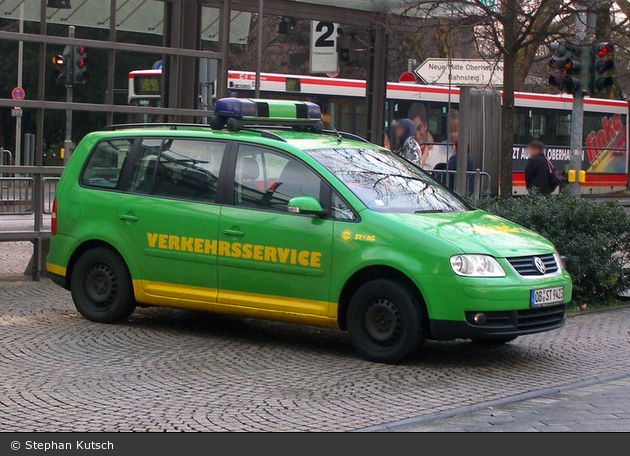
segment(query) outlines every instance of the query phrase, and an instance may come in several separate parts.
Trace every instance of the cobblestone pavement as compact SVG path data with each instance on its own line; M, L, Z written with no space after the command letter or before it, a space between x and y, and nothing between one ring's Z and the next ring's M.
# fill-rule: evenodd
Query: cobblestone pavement
M26 269L33 252L33 244L30 242L16 242L14 243L0 243L0 282L17 282L30 279L30 277L23 274ZM0 298L2 295L0 290L0 292Z
M556 432L562 431L573 432L630 432L630 379L626 378L610 382L607 382L540 397L496 408L487 408L483 410L421 425L406 427L404 431L417 432Z
M404 364L393 366L370 363L358 358L343 332L164 308L139 308L126 323L114 325L93 324L77 315L68 292L46 280L39 282L0 282L0 429L8 431L82 431L303 430L355 430L600 376L630 371L630 308L575 317L561 330L522 338L504 347L483 347L467 342L427 343L423 350ZM0 242L0 263L2 270L12 272L8 262L22 246Z

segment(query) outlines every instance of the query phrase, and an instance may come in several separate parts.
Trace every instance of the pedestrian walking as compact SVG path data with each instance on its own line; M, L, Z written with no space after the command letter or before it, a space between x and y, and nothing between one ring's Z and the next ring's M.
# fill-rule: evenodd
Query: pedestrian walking
M421 167L422 154L421 149L415 138L416 128L415 124L409 119L400 119L395 126L395 134L399 149L395 152L402 157L420 167Z
M525 172L526 189L530 192L533 190L545 195L550 194L554 191L563 180L556 172L554 166L551 162L545 155L545 146L540 140L531 140L528 146L528 154L529 156Z

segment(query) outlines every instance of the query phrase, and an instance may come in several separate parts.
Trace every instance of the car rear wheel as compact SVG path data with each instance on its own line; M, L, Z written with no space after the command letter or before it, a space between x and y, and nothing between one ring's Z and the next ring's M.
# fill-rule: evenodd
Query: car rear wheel
M421 305L416 296L404 286L396 281L385 279L378 279L362 285L354 294L350 302L348 310L348 329L350 340L357 351L367 360L384 363L395 363L401 361L418 348L423 341Z
M78 311L88 320L103 323L113 323L127 318L135 308L135 302L132 283L128 270L123 260L114 252L105 248L96 248L87 251L77 261L73 269L70 282L73 301Z

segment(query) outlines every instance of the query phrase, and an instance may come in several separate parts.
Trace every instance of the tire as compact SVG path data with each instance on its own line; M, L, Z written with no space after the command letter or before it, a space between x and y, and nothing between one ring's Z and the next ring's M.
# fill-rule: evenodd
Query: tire
M136 305L133 292L133 288L129 272L123 260L114 252L106 248L95 248L85 252L78 260L73 269L70 281L70 289L75 306L81 315L91 321L102 323L113 323L127 318L133 311Z
M474 339L473 342L480 345L502 345L506 344L515 340L519 336L512 336L508 337L497 338L481 339Z
M370 361L382 363L396 363L401 361L418 348L424 339L422 327L422 317L421 304L415 295L404 286L395 281L386 279L378 279L365 283L354 293L349 304L347 324L350 339L357 352L364 358Z

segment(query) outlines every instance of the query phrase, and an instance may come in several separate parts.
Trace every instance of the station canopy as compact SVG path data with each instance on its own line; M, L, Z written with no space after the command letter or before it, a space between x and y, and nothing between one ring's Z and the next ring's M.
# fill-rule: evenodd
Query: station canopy
M431 16L445 16L452 13L454 7L449 8L449 1L421 0L345 0L341 3L337 0L290 0L299 3L310 4L333 8L341 8L372 13L389 13L393 15L412 18ZM163 35L164 19L164 9L159 6L159 1L135 0L119 0L117 4L116 23L117 30L158 35ZM47 8L47 23L109 29L110 9L110 2L102 0L72 0L70 9ZM0 0L0 18L20 20L20 4L24 5L24 20L38 22L40 18L40 0ZM250 30L251 13L237 10L233 10L231 14L230 42L234 44L246 44ZM201 39L205 41L218 41L219 33L219 8L203 5L201 21Z
M123 31L159 35L163 35L164 19L164 9L158 1L136 0L119 0L117 5L116 20L116 30ZM70 9L47 8L47 23L106 29L110 29L110 2L106 0L73 0ZM24 3L24 21L40 22L40 0L0 0L0 18L20 20L20 4ZM230 42L234 44L246 44L250 29L251 13L233 10L230 31ZM219 8L205 7L202 10L201 25L201 39L207 41L219 41Z

